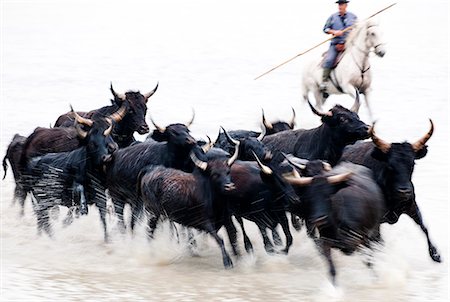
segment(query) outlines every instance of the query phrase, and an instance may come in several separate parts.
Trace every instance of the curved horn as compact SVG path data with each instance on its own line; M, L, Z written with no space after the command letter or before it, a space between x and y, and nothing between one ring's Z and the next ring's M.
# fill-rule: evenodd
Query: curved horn
M288 176L290 177L284 177L284 178L287 182L291 184L300 186L304 186L308 185L312 183L313 177L292 177Z
M328 176L327 179L328 183L333 184L337 184L348 180L353 173L351 172L345 172L347 173L338 174L340 175Z
M125 102L123 102L122 106L114 113L109 116L110 119L117 123L118 122L120 122L126 114L127 112L127 103Z
M263 173L269 175L271 175L273 172L269 167L263 164L255 153L254 151L251 151L256 160L258 164L258 165Z
M427 134L426 134L420 139L416 142L412 144L413 150L416 152L420 150L424 147L426 143L431 137L434 131L434 125L431 119L429 119L431 126L430 124L430 129Z
M74 110L71 104L70 106L71 112L75 118L75 119L77 122L78 123L86 125L90 127L92 126L93 122L92 120L82 117L77 113Z
M351 111L356 112L354 113L358 113L360 106L360 93L358 89L356 87L355 89L355 95L356 93L355 101L353 105L350 110Z
M265 128L270 129L274 128L273 127L273 126L270 122L266 121L265 114L264 116L264 111L262 108L262 121L265 127Z
M149 114L150 120L155 127L159 132L164 133L166 129L165 127L161 127L157 125L154 121L151 116L151 114Z
M211 140L211 139L207 134L207 136L208 140L210 141L201 147L204 153L206 153L211 149L214 144Z
M143 95L147 102L148 98L149 98L155 93L159 85L159 82L158 82L155 88L151 91Z
M202 161L197 158L195 154L191 151L190 156L191 159L196 166L200 169L204 171L206 170L208 165L207 162Z
M262 129L261 133L257 138L258 141L262 141L263 137L264 138L266 134L266 127L261 127Z
M110 135L113 128L112 120L108 118L106 119L110 125L103 133L103 134L105 137Z
M374 122L371 128L371 137L373 142L383 153L387 153L390 149L391 148L391 144L383 140L377 136L376 135L374 131L375 123L376 122Z
M303 165L295 163L288 158L287 154L286 154L283 152L281 152L283 156L288 162L291 165L301 170L304 170L306 167L306 165Z
M308 103L313 113L319 116L323 117L328 116L332 116L332 112L331 111L325 112L327 113L321 112L320 112L311 104L309 100L308 99Z
M291 107L293 114L291 121L290 120L289 125L291 128L292 130L295 126L296 122L295 123L296 117L296 113L293 107Z
M82 129L81 130L80 124L84 119L75 112L71 105L70 106L72 115L75 117L75 126L77 133L77 134L80 138L84 139L87 137L88 133L88 132Z
M125 101L126 99L126 98L125 94L119 94L114 91L112 84L112 82L110 82L110 89L114 97L117 98L122 99L120 100Z
M220 126L222 130L223 130L226 137L229 143L233 145L234 146L235 146L239 145L239 141L235 139L232 138L225 129L221 126Z
M326 171L330 171L332 170L332 166L327 162L322 161L323 169Z
M230 166L234 163L238 156L239 147L240 143L238 140L235 146L235 152L231 158L227 161L228 166Z
M192 124L195 118L195 111L192 107L192 117L190 121L186 124L186 128L187 127L189 128Z

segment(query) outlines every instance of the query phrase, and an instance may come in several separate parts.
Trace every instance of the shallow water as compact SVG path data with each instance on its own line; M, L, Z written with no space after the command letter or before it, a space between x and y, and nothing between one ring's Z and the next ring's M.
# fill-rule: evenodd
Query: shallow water
M200 234L195 257L184 244L172 240L167 225L160 229L152 243L146 241L142 225L134 236L117 233L114 217L108 217L108 227L113 239L111 244L103 244L101 223L95 208L65 229L60 218L54 221L55 240L37 235L35 218L28 200L24 217L19 217L19 205L12 205L13 179L10 172L1 185L1 300L92 300L243 301L276 300L335 301L442 301L448 298L448 160L448 65L448 35L441 33L448 25L448 2L441 1L399 1L397 5L379 16L388 54L383 58L372 57L373 89L372 107L376 118L378 135L388 141L415 141L429 129L428 118L433 118L436 130L429 142L428 156L417 161L413 177L418 202L432 239L445 261L440 265L429 259L425 237L411 219L403 216L396 225L381 227L385 243L376 254L374 271L368 270L359 255L349 257L334 251L338 277L337 289L328 282L325 263L304 231L294 234L294 243L288 256L270 256L265 253L258 231L252 223L245 222L256 251L254 255L234 260L235 268L224 271L219 248L211 238ZM150 91L159 80L160 87L148 104L150 114L160 125L189 121L193 107L197 115L191 130L196 137L216 136L220 125L228 129L258 129L261 108L265 109L267 119L290 119L292 106L297 112L297 127L310 128L319 125L319 120L300 99L301 67L327 48L322 47L255 81L256 76L326 38L320 31L326 18L336 7L324 0L305 3L297 1L192 1L188 3L173 0L144 2L128 1L2 1L2 46L1 147L3 153L15 133L29 135L36 126L48 126L72 104L76 110L88 110L106 105L111 97L108 88L111 80L117 92L132 89ZM387 5L389 1L352 2L349 9L363 18ZM332 96L326 104L327 109L337 102L349 107L353 101L345 96ZM360 110L360 118L370 123L365 105ZM64 217L66 209L61 209L59 217Z

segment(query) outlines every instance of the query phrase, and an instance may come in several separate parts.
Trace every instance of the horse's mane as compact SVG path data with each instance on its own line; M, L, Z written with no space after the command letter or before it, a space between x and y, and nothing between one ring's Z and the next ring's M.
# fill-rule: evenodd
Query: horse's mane
M346 39L346 46L351 45L353 41L354 41L366 24L367 21L358 21L354 24L354 28L349 32L349 34Z

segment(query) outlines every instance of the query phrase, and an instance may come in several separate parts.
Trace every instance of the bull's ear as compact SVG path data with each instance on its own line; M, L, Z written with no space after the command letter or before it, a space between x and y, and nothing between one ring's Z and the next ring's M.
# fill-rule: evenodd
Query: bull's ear
M425 145L424 147L416 152L415 153L415 159L420 159L426 156L427 152L428 152L427 147L429 146Z
M157 129L155 129L151 135L151 138L156 141L161 142L167 142L168 140L168 135L166 131L164 132L162 132Z
M371 156L375 159L381 161L386 162L388 157L387 154L382 151L377 147L374 147L373 152L372 150Z

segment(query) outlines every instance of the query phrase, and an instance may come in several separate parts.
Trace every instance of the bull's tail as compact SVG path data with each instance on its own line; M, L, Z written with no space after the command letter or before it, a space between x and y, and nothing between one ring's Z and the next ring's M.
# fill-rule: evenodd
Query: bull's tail
M2 179L4 180L6 177L8 167L7 160L7 159L9 160L7 153L3 159L3 163L4 175Z

